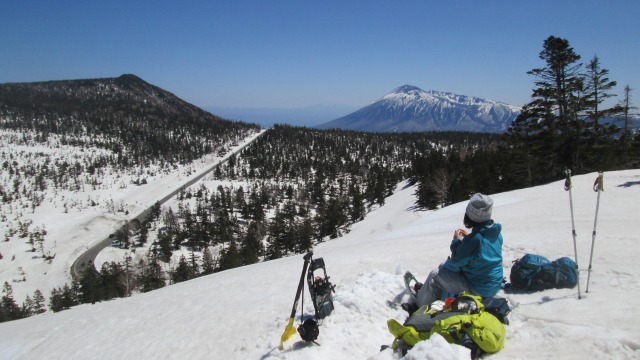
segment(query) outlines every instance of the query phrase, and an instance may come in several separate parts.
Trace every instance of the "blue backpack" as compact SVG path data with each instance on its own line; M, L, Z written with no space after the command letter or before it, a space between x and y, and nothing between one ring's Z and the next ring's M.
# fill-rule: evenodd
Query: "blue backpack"
M577 265L573 260L567 257L560 258L552 262L543 256L532 254L527 254L520 259L515 261L511 269L510 278L511 286L516 289L520 290L537 291L553 288L571 288L577 286L578 276Z

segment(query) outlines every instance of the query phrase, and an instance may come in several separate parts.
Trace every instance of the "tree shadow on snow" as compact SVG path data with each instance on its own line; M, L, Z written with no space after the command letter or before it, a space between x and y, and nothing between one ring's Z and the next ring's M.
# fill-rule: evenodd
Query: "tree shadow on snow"
M628 182L618 185L618 187L621 187L628 188L635 185L640 185L640 181L628 181Z
M406 183L402 188L402 190L405 190L415 185L415 183L413 183L409 181L409 182Z
M427 210L423 207L417 205L413 205L405 209L405 211L410 212L414 212L425 211Z
M519 301L519 306L526 305L540 305L554 301L573 298L577 299L578 297L577 293L572 293L574 294L569 294L561 296L556 296L554 297L547 295L542 296L540 299L529 302L525 302ZM527 292L523 292L519 294L524 294ZM532 292L528 292L529 295Z

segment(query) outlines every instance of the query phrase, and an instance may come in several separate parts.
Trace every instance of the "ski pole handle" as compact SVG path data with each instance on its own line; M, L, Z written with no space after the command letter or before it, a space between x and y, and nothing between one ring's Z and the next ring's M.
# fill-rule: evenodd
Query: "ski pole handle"
M595 192L604 191L603 184L603 172L599 172L598 175L598 176L595 181L593 187L593 189Z
M572 185L571 182L571 170L567 169L565 171L566 177L564 187L565 191L569 191L570 190Z

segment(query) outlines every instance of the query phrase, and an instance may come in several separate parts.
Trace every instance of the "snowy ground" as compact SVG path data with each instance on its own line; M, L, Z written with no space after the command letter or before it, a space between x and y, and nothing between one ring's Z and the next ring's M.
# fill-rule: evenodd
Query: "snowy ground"
M314 250L315 256L324 258L331 279L336 285L335 310L320 327L319 346L301 341L297 334L287 342L284 351L276 349L287 322L303 262L301 255L230 270L132 297L92 305L86 304L58 313L48 313L22 320L0 324L0 359L286 359L391 359L389 352L379 353L380 346L393 341L385 325L390 317L403 321L407 315L386 305L387 300L401 301L404 296L401 273L409 269L421 278L446 258L452 231L460 227L466 203L460 203L432 212L412 211L414 188L401 186L383 207L371 213L344 237L318 245ZM589 293L584 293L587 271L581 271L582 299L578 299L577 289L561 289L529 294L504 294L514 307L504 349L490 359L546 359L550 358L597 359L640 359L640 296L640 284L638 280L640 249L636 244L639 236L633 227L640 222L640 170L605 173ZM542 254L552 260L562 256L574 256L568 197L561 181L543 186L493 195L495 203L493 219L503 224L505 274L509 274L512 262L526 253ZM573 193L578 244L578 263L583 270L588 267L597 194L590 189L597 174L573 177ZM439 337L420 344L406 355L406 359L467 359L469 353L463 348L447 344ZM304 302L305 316L313 312L307 295Z
M45 252L56 256L51 263L43 261L39 253L27 252L26 240L15 237L9 242L0 242L0 252L4 256L0 263L0 287L6 281L13 287L13 299L21 306L27 295L33 297L33 292L38 289L48 299L52 289L71 283L70 270L72 264L80 254L118 230L125 222L134 218L159 200L179 189L187 182L205 173L253 140L265 130L250 136L233 148L223 157L209 155L186 166L178 166L172 173L147 176L148 184L139 186L132 185L127 176L117 173L102 181L114 184L113 188L92 190L89 186L78 192L66 191L57 191L46 198L44 202L33 211L20 210L16 207L11 209L6 208L1 209L12 216L20 212L25 219L33 222L31 228L44 227L47 233L44 245ZM102 256L96 263L98 270L104 261L123 261L124 250L113 256ZM33 146L22 149L31 152L43 152L50 151L45 147ZM68 149L67 157L83 150ZM88 206L89 200L94 201L98 206Z

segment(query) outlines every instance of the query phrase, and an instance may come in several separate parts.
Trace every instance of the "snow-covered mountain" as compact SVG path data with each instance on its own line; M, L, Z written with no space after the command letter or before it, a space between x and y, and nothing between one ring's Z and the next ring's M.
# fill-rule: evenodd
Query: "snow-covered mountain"
M435 91L425 91L417 87L409 85L405 85L397 88L371 104L346 116L317 126L317 128L326 129L336 128L361 131L382 132L453 131L496 132L502 132L508 129L512 121L516 118L520 111L519 107L479 98Z
M288 320L303 262L299 255L220 272L146 293L93 305L85 304L57 313L50 312L25 319L0 324L0 359L137 359L222 359L393 359L388 349L379 353L380 345L392 343L393 339L386 326L386 320L393 318L401 322L408 316L403 310L388 306L387 301L401 302L406 298L401 274L409 269L422 279L447 256L452 231L461 226L466 201L434 211L417 211L413 209L415 187L402 183L384 205L353 226L350 232L341 238L319 244L314 249L315 257L323 257L332 281L336 285L335 310L320 326L319 345L303 342L297 334L286 342L283 352L277 348ZM596 173L573 177L572 188L579 265L581 269L582 297L578 298L577 289L557 289L534 293L498 293L507 298L513 306L504 349L487 359L640 359L639 301L640 285L637 276L640 247L636 246L637 233L628 229L639 221L640 169L604 173L604 191L601 196L589 292L585 292L597 194L591 190ZM543 186L491 195L494 200L493 218L503 225L505 275L509 275L512 262L527 253L541 254L551 259L574 255L568 195L561 180ZM405 359L469 359L469 352L464 348L446 343L442 337L435 336L410 350ZM314 313L306 289L303 314L298 307L296 322ZM82 227L68 227L68 237L82 236Z

